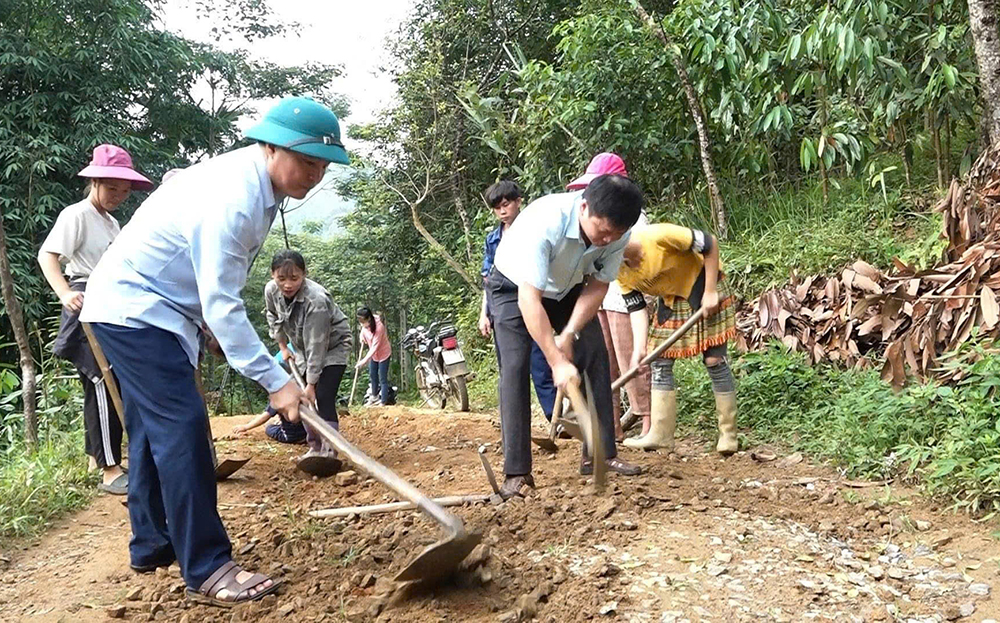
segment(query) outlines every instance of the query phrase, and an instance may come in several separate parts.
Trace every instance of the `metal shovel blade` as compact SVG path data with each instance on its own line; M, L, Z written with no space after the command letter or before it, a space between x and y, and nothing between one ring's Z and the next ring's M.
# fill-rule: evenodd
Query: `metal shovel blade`
M583 442L585 439L579 424L575 420L563 419L559 422L562 426L564 431L576 439Z
M531 436L531 441L542 449L549 452L554 453L558 452L558 447L552 439L548 437L535 436Z
M226 459L219 463L215 470L216 480L219 481L225 481L237 471L249 462L249 458L243 459Z
M601 443L597 413L594 409L593 396L589 386L589 379L585 378L588 388L588 394L589 400L585 399L577 386L570 384L567 388L567 392L573 403L574 409L578 413L577 420L581 430L583 439L592 458L594 469L593 474L595 487L599 492L604 489L606 474L605 453Z
M480 542L482 538L481 534L463 532L436 542L426 548L402 570L394 577L394 581L405 582L418 580L426 582L432 582L446 577L456 571L461 563Z
M309 426L330 445L354 465L366 472L405 500L412 503L447 531L447 536L426 548L394 578L398 581L413 581L418 580L429 582L446 577L456 571L461 563L481 540L481 535L467 532L461 519L447 511L387 467L377 462L352 444L327 422L309 405L301 403L299 413L303 423ZM296 368L292 366L293 375L301 387L306 386Z
M329 456L324 456L314 455L305 457L299 460L297 464L297 468L308 475L323 478L331 476L339 472L343 466L343 462L335 457Z

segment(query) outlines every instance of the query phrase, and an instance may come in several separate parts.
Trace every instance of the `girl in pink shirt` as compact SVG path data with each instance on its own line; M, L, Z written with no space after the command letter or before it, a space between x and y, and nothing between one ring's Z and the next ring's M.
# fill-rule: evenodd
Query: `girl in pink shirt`
M355 367L359 371L363 366L368 365L371 382L371 390L372 396L380 396L382 405L394 404L394 399L388 377L389 366L392 350L385 326L380 316L374 315L368 307L362 307L357 311L357 316L361 329L361 339L369 348L367 355L358 361Z

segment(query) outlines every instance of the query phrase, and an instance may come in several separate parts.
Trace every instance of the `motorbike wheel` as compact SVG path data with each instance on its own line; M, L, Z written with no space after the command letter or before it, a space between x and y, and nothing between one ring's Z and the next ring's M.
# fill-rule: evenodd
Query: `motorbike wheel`
M466 379L465 376L458 376L450 379L450 384L451 394L455 399L460 411L467 412L470 410L469 402Z
M429 407L433 409L443 409L446 401L446 396L444 391L439 387L434 387L429 385L425 371L422 366L418 366L415 371L416 382L420 396Z

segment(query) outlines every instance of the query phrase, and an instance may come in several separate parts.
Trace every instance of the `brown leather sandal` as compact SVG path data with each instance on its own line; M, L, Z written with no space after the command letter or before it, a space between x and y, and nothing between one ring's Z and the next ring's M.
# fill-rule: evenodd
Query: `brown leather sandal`
M250 590L271 579L263 574L255 573L243 583L236 581L237 574L245 570L233 561L229 561L214 572L202 585L197 591L187 588L187 595L190 599L198 603L227 608L240 604L258 600L269 594L273 594L282 583L272 579L272 586L261 589L254 595L250 596ZM216 597L223 589L229 591L230 596L224 599L220 599Z

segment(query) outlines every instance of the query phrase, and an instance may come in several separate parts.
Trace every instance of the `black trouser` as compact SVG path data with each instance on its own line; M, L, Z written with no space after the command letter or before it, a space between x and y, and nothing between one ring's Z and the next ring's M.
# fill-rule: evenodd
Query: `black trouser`
M79 313L63 307L61 311L60 326L53 348L54 354L73 363L78 372L84 394L85 452L94 459L101 469L121 464L123 431L120 419L84 331L79 320ZM86 282L79 280L70 281L70 289L75 292L86 292Z
M78 371L84 393L84 410L85 448L86 454L94 458L98 467L102 469L121 464L123 430L119 418L103 378L99 379L96 383L81 371Z
M339 429L339 419L337 409L337 403L340 385L346 366L342 365L329 365L323 369L315 387L318 411L321 418ZM319 450L325 446L322 437L315 433L310 426L305 425L308 446L315 450Z
M518 287L494 268L486 279L487 298L494 317L493 324L500 368L500 383L499 392L504 460L504 473L508 476L531 474L530 409L530 363L532 339L524 323L518 303ZM574 362L582 376L589 378L593 393L594 407L598 415L601 442L608 459L616 456L609 361L600 324L595 316L579 333L580 337L574 345ZM573 288L562 300L543 298L543 306L555 331L560 332L568 322L583 285Z

